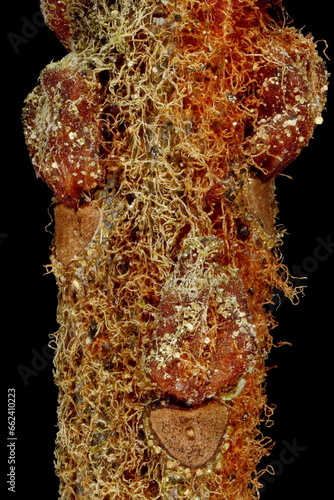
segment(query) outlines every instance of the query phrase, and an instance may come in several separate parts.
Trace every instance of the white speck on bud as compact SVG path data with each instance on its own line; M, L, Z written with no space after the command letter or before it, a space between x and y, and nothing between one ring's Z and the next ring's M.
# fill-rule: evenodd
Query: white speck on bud
M320 116L316 116L314 119L314 123L318 125L322 124L323 123L323 119L322 116L318 115Z

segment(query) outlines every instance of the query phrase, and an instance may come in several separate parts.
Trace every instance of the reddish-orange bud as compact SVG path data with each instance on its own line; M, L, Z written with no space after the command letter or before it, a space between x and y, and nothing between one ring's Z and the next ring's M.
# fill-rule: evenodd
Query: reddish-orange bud
M153 345L149 355L150 363L150 375L162 391L190 404L201 402L221 390L226 393L233 389L248 369L256 351L255 331L249 309L246 293L237 270L229 266L223 267L223 244L217 237L188 239L175 267L165 286L157 313L157 321Z
M104 180L104 170L100 162L100 149L102 141L102 133L100 129L100 117L102 112L101 99L101 87L94 77L92 72L82 70L74 65L64 67L59 63L50 65L41 73L41 83L27 99L24 115L26 140L36 173L46 182L53 191L56 199L70 207L76 207Z
M255 119L250 121L250 125L252 132L247 139L245 151L252 159L254 166L258 168L260 177L266 181L276 176L288 166L308 143L313 134L315 126L322 122L321 113L326 97L327 79L323 69L323 62L319 59L311 60L309 56L311 39L297 39L294 33L287 32L280 40L274 39L269 42L268 48L270 52L271 62L258 71L254 76L256 80L255 92L259 103Z

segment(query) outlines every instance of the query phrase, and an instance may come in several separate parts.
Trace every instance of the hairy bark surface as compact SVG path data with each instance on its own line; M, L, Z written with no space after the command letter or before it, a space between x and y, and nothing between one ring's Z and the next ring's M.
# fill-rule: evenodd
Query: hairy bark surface
M298 299L278 250L284 231L276 228L275 177L296 157L311 138L326 102L327 74L313 39L280 22L281 2L260 0L41 0L45 20L70 53L60 61L50 63L41 73L39 84L26 99L23 119L26 141L36 173L53 189L55 233L50 263L59 288L58 329L56 334L55 381L59 388L58 431L56 447L56 472L60 479L60 500L205 500L209 499L246 500L259 497L258 462L270 449L270 440L263 436L261 422L271 422L272 412L265 395L266 358L272 346L271 330L276 322L264 306L272 301L273 288L282 290L292 301Z

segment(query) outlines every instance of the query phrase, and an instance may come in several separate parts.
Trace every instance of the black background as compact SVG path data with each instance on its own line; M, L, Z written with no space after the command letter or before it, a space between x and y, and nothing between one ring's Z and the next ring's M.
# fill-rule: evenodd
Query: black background
M2 377L1 406L4 418L1 430L1 446L6 456L6 414L7 388L16 388L16 424L17 432L16 453L16 494L6 492L7 463L1 470L5 497L19 499L27 498L56 500L58 484L53 471L53 454L56 425L57 392L53 383L50 351L46 349L49 334L57 329L55 317L57 292L53 276L46 272L52 235L45 230L50 221L49 209L51 193L45 184L36 178L25 147L20 119L24 98L36 85L39 73L51 60L59 60L66 52L49 28L40 26L25 34L26 42L18 44L16 52L8 37L9 32L20 36L27 19L40 21L38 0L7 2L2 17L2 101L3 105L2 156L0 175L1 196L0 227L0 271L2 358L3 373ZM269 364L278 366L269 372L267 388L270 403L277 404L274 427L268 431L277 444L265 463L274 462L278 474L271 483L267 482L263 500L327 497L331 471L327 453L332 454L333 439L330 403L332 394L333 309L332 274L333 254L323 249L321 262L314 257L320 240L334 239L332 213L334 122L333 89L330 89L323 125L317 128L309 146L285 172L292 177L280 176L277 180L277 196L280 207L279 222L288 229L283 249L285 264L299 267L308 274L306 294L297 308L285 300L275 313L280 325L272 332L276 341L287 341L293 344L272 350ZM326 39L329 45L327 55L334 59L334 42L329 0L310 2L292 0L284 2L288 11L304 34L312 32L315 40ZM24 381L18 370L20 365L36 371ZM285 451L286 443L298 446L295 457ZM332 62L327 61L328 70L333 73ZM325 42L319 42L320 52L325 48Z

